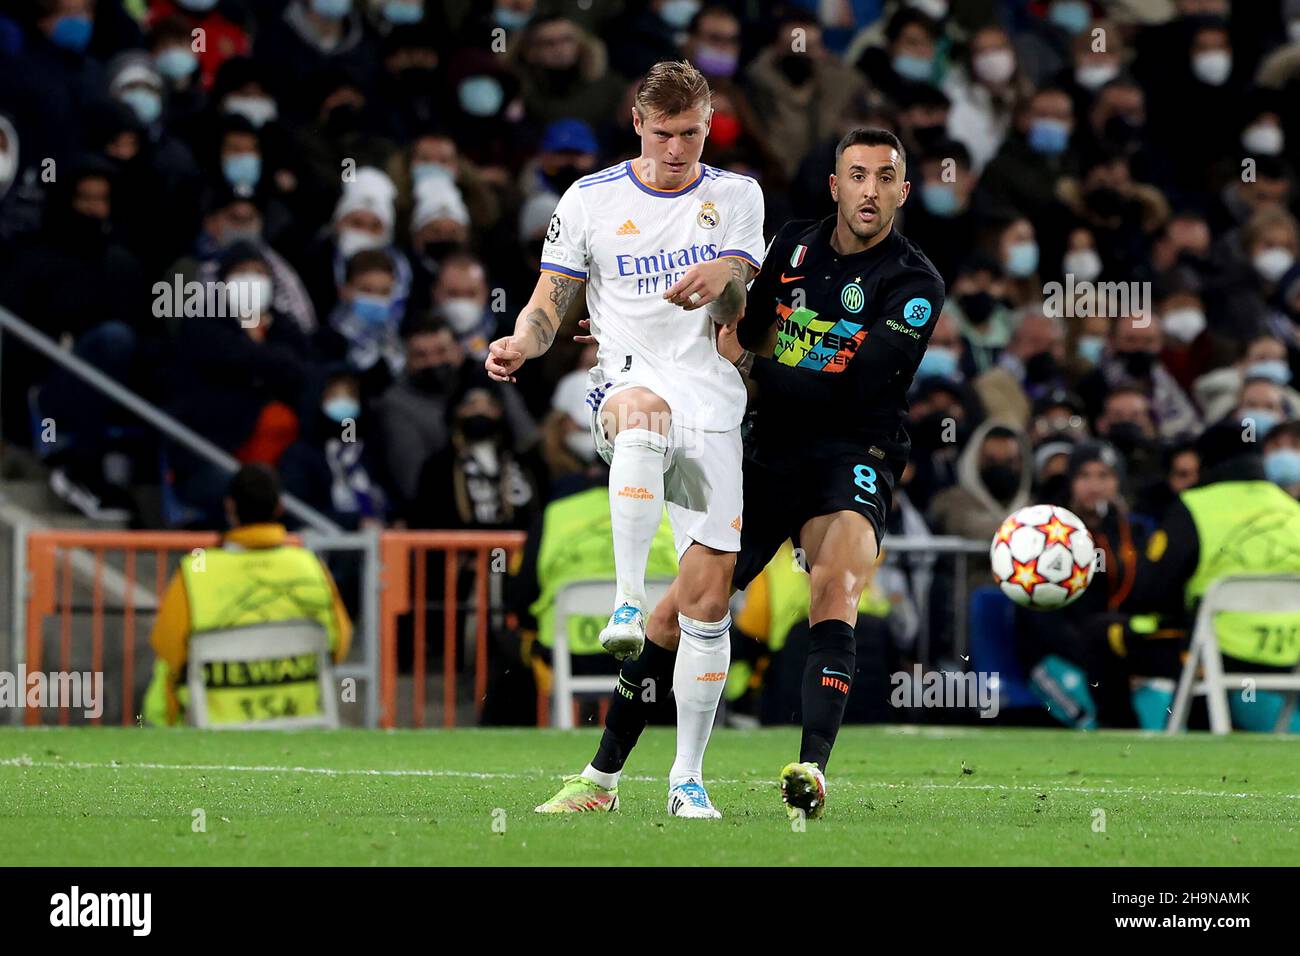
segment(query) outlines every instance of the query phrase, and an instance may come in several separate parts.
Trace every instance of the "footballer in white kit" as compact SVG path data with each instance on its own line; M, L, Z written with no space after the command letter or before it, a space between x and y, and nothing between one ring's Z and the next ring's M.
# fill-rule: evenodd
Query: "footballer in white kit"
M598 415L606 400L624 388L642 386L665 399L671 413L665 495L679 559L693 540L722 551L739 551L741 502L741 445L739 429L745 410L746 389L735 367L717 353L714 322L705 309L688 312L662 296L694 265L716 259L736 258L758 270L763 251L763 198L755 180L699 163L696 178L675 190L662 190L642 181L632 160L577 180L564 194L551 221L542 254L541 271L584 281L591 332L599 343L597 364L590 373L593 436L602 458L609 463L614 449L600 424Z
M618 693L612 697L605 727L610 746L538 811L614 810L623 752L633 746L639 720L625 712L633 693L651 685L673 688L678 718L677 755L669 775L669 813L680 817L719 818L703 786L702 761L730 661L730 581L740 543L742 504L742 424L747 392L738 370L717 352L718 327L735 325L744 310L747 285L759 269L763 248L763 199L756 181L699 162L713 114L707 80L689 63L665 60L648 71L637 91L631 122L641 141L641 156L578 180L564 194L548 227L538 286L516 322L514 334L491 343L485 368L497 380L509 381L524 362L546 351L582 287L598 355L588 395L595 446L609 466L609 494L616 582L615 608L600 636L602 647L623 661ZM646 617L646 560L667 504L679 559L675 604Z

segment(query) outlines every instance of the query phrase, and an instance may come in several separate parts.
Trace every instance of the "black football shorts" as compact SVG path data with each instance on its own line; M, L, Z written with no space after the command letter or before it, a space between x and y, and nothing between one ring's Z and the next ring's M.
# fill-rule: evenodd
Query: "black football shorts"
M853 511L865 516L874 528L878 549L883 539L888 512L891 505L895 465L873 448L840 449L822 456L810 455L774 466L746 456L743 467L743 512L740 550L733 575L733 587L742 591L764 568L787 538L798 548L800 531L810 518L842 511Z

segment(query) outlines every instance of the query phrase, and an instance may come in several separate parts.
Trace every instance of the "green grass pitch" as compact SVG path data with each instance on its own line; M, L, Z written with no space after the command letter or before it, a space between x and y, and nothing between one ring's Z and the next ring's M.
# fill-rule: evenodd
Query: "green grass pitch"
M835 865L1036 865L1279 865L1300 859L1300 748L1285 737L1236 735L1228 738L972 728L852 727L842 731L832 762L827 817L800 830L786 820L774 782L780 767L797 754L798 728L716 732L705 763L711 794L725 815L722 821L677 820L667 817L665 775L674 753L672 728L648 729L620 788L622 807L615 813L542 818L531 811L557 787L561 775L579 770L594 750L596 731L478 730L374 732L227 733L128 729L0 729L0 840L8 865ZM196 832L200 809L206 832Z

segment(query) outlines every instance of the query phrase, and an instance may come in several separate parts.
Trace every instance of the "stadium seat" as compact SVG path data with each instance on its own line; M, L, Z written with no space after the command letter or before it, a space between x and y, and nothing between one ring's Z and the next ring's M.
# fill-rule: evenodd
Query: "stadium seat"
M553 690L552 727L571 730L574 726L573 703L576 694L608 694L614 690L617 680L615 675L573 676L568 643L567 622L571 616L595 616L606 619L615 603L616 583L606 580L593 581L574 581L562 587L556 594L554 610L555 618L554 646L552 650ZM647 615L665 595L672 579L653 579L646 582L646 609Z
M1224 577L1212 583L1201 602L1194 625L1189 650L1166 729L1167 733L1174 734L1185 727L1193 696L1206 696L1211 730L1215 734L1230 734L1233 725L1229 694L1250 686L1257 691L1281 691L1283 696L1272 730L1282 731L1291 720L1297 694L1300 690L1300 663L1291 673L1225 672L1214 626L1214 615L1234 611L1294 612L1300 619L1300 575L1240 575Z
M315 621L290 621L204 632L191 637L189 651L189 718L194 727L225 730L272 730L306 728L335 728L339 726L337 691L334 680L328 636L323 628ZM317 656L321 706L321 714L298 717L274 717L246 722L210 724L208 720L207 690L203 675L203 664L212 662L261 660L312 654Z
M1000 709L1042 706L1026 680L1017 657L1015 643L1015 605L996 587L984 586L973 589L970 600L969 629L970 664L973 670L998 674Z

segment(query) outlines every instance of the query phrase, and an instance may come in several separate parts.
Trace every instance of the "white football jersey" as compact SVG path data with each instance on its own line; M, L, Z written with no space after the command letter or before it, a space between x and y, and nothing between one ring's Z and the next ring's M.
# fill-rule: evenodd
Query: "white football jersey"
M593 334L599 340L598 361L589 378L593 387L629 381L650 388L668 403L675 421L684 427L725 432L740 425L747 395L739 372L716 351L714 324L706 308L687 311L662 297L693 265L716 258L741 258L758 270L763 253L764 202L756 180L701 164L697 179L671 192L644 183L630 160L575 181L564 194L549 225L540 270L586 281L586 300Z

